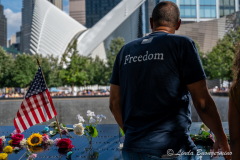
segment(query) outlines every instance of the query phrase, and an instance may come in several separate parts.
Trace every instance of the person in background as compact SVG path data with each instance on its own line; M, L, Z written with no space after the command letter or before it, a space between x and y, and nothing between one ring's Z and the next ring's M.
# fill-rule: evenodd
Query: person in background
M234 74L234 79L233 84L229 92L229 104L228 119L230 138L230 143L232 154L232 160L240 160L240 50L236 55L235 61L234 61L232 69Z
M124 160L132 160L175 159L194 160L200 158L196 155L197 147L190 138L191 114L191 107L190 102L192 98L195 107L201 119L215 135L219 146L223 152L231 152L227 140L217 108L208 90L206 83L206 76L202 66L196 45L193 40L188 37L174 34L181 24L179 7L174 3L169 1L162 1L155 6L150 20L151 26L153 32L146 36L135 40L123 46L117 55L114 65L112 75L110 82L110 109L114 117L118 124L123 130L125 134L125 139L122 151ZM166 155L170 148L175 153L180 151L196 153L192 156L186 156L182 157L175 155L174 156ZM225 159L230 160L231 156L224 155ZM217 147L215 151L219 151Z

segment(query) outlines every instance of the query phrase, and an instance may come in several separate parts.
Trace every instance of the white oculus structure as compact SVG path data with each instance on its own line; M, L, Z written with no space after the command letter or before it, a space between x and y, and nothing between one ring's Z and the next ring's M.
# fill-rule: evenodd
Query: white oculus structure
M106 60L106 54L103 42L105 39L139 7L146 1L144 0L123 0L90 29L88 29L78 22L72 18L67 14L46 0L36 0L34 10L32 27L31 36L31 47L30 51L34 54L38 53L44 55L48 55L60 56L67 50L68 44L73 42L76 38L78 42L78 50L80 55L95 57L97 54L101 59Z

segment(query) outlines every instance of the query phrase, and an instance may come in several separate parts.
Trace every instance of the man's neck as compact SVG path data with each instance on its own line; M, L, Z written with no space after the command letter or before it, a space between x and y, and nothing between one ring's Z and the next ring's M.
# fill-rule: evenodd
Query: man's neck
M166 26L162 26L158 27L152 30L154 32L164 32L168 33L175 34L175 28L165 27Z

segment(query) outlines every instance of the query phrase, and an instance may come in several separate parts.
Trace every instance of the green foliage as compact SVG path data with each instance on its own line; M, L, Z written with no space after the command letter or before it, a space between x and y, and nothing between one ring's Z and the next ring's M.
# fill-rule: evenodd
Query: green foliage
M106 63L97 56L96 55L95 59L90 58L90 60L87 66L88 79L88 81L89 79L88 84L93 85L97 84L100 85L107 85L109 81L108 73L107 75L108 69Z
M95 127L90 124L89 126L86 126L85 131L86 131L85 134L87 132L89 135L90 136L94 138L98 136L98 133L96 127Z
M107 49L107 61L101 60L97 55L95 58L87 57L82 56L78 54L77 45L77 39L71 44L69 44L66 52L62 55L60 63L58 58L51 55L43 56L39 54L31 55L23 53L24 54L18 54L14 60L13 56L8 54L0 47L0 88L5 87L18 87L25 88L29 87L36 73L38 68L37 59L39 59L46 82L49 88L54 87L64 86L65 85L73 87L75 86L94 85L96 84L101 85L108 85L111 77L113 66L117 55L121 48L124 44L124 39L119 37L116 39L112 39L109 49Z
M107 49L107 57L108 73L108 79L110 79L111 78L113 66L117 55L119 51L120 51L124 44L125 43L123 38L117 37L119 38L113 39L112 38L109 49Z
M206 74L209 79L221 79L222 81L226 80L230 81L233 80L232 70L231 70L236 51L240 49L239 41L240 43L240 28L236 29L238 30L232 30L225 34L223 38L218 40L217 44L213 47L212 51L208 53L204 53L200 51L200 47L196 42L200 57Z
M63 83L67 85L72 86L72 91L74 86L82 86L84 85L84 81L88 81L88 76L86 70L87 65L89 58L79 55L77 49L77 40L75 40L71 46L69 43L69 48L67 52L63 54L61 62L62 67L66 65L66 69L62 69L60 72L60 78L62 79Z
M120 129L120 131L123 137L125 135L123 130L119 127Z
M205 53L201 51L200 46L196 41L195 43L198 50L199 55L202 63L203 68L207 77L211 78L211 71L210 73L211 68L208 63L207 61L208 59L207 55L209 54L207 52L205 55Z
M19 54L17 55L15 61L14 59L14 64L13 77L12 79L15 84L15 86L22 87L20 88L25 88L30 85L37 71L38 67L36 60L31 56L28 54L22 53L24 54Z
M12 87L14 87L14 82L12 80L13 76L12 72L14 68L13 61L14 63L12 55L8 55L3 49L0 45L0 88L7 86Z
M236 44L235 41L239 41L240 37L239 34L237 37L235 36L236 32L240 32L239 28L237 31L231 31L224 36L223 39L219 40L217 44L212 50L210 54L208 56L208 63L210 64L211 68L211 72L212 78L219 78L223 80L232 80L231 69L235 55L235 48Z

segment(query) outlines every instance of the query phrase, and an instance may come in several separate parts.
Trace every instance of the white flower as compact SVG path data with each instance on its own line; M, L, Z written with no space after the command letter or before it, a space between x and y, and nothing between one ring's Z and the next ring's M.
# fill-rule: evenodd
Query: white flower
M85 129L82 124L83 123L77 123L79 124L75 124L73 125L74 131L75 134L78 135L82 136L84 133L84 129Z
M1 138L4 143L6 141L5 136L2 136L1 135L0 140Z
M77 117L79 121L79 123L81 123L85 122L85 121L82 116L81 117L78 113Z
M25 138L20 141L20 145L22 146L27 144L27 140Z
M122 150L124 144L123 143L119 143L119 149Z
M89 123L95 123L96 121L94 118L90 117Z
M105 119L107 118L105 116L101 114L101 117Z
M54 127L56 123L56 121L52 122L47 126L51 127Z
M102 121L102 117L99 115L96 116L98 122L101 122Z
M18 147L14 147L13 151L16 151L21 149Z
M96 116L95 115L93 111L92 113L89 109L87 112L87 116L90 117Z
M52 145L54 144L54 141L52 139L48 139L47 142L47 144Z

